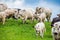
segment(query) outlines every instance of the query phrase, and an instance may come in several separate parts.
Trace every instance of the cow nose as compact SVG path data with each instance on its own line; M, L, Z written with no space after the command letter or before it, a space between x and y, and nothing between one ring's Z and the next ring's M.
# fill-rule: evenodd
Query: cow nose
M57 35L59 33L54 33L54 35Z

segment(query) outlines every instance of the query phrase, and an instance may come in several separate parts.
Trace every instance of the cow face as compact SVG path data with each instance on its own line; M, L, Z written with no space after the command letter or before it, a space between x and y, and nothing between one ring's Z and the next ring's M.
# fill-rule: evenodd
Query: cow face
M3 11L7 9L7 5L5 4L0 4L0 11Z
M39 8L39 13L42 13L43 11L43 9L41 8Z
M54 35L58 35L58 28L56 28L54 27L52 31L52 32Z
M24 16L24 14L25 10L20 10L17 16L19 18L23 16Z
M53 33L55 35L59 35L60 33L60 24L54 24Z
M43 12L43 8L42 7L38 8L40 7L36 7L36 14L39 14Z

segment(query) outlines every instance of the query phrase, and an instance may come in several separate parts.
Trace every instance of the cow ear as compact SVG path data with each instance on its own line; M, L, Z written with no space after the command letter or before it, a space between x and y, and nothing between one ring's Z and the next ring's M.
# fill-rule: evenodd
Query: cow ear
M40 11L42 8L39 8Z
M40 10L39 9L39 7L36 7L36 11Z
M60 14L58 14L56 15L60 17Z

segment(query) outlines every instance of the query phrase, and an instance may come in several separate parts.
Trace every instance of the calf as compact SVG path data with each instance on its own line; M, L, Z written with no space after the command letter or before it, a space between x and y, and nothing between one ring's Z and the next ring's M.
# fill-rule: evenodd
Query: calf
M43 39L44 31L46 31L45 24L42 22L40 22L36 24L35 27L36 31L36 35L40 34L40 35Z

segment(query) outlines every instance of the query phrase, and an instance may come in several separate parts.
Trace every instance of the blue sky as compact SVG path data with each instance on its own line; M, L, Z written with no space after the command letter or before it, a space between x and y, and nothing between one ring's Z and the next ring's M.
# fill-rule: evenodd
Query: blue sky
M47 7L51 9L52 11L52 15L51 19L57 16L56 15L56 14L60 13L60 0L0 0L0 3L5 3L9 6L7 7L14 8L22 8L20 9L29 8L35 9L38 5L38 7Z
M25 3L29 5L37 5L38 4L40 0L26 0Z
M60 7L60 0L46 0L47 2L52 3L56 5L59 5Z
M40 2L38 1L42 1L40 0L25 0L25 3L29 5L36 5ZM60 7L60 0L42 0L45 1L49 3L56 4L54 5L59 5Z
M60 0L24 0L25 5L32 5L30 6L35 5L37 5L40 1L44 1L55 5L60 6ZM0 2L12 2L12 3L16 1L17 0L0 0ZM22 0L18 0L20 1Z

